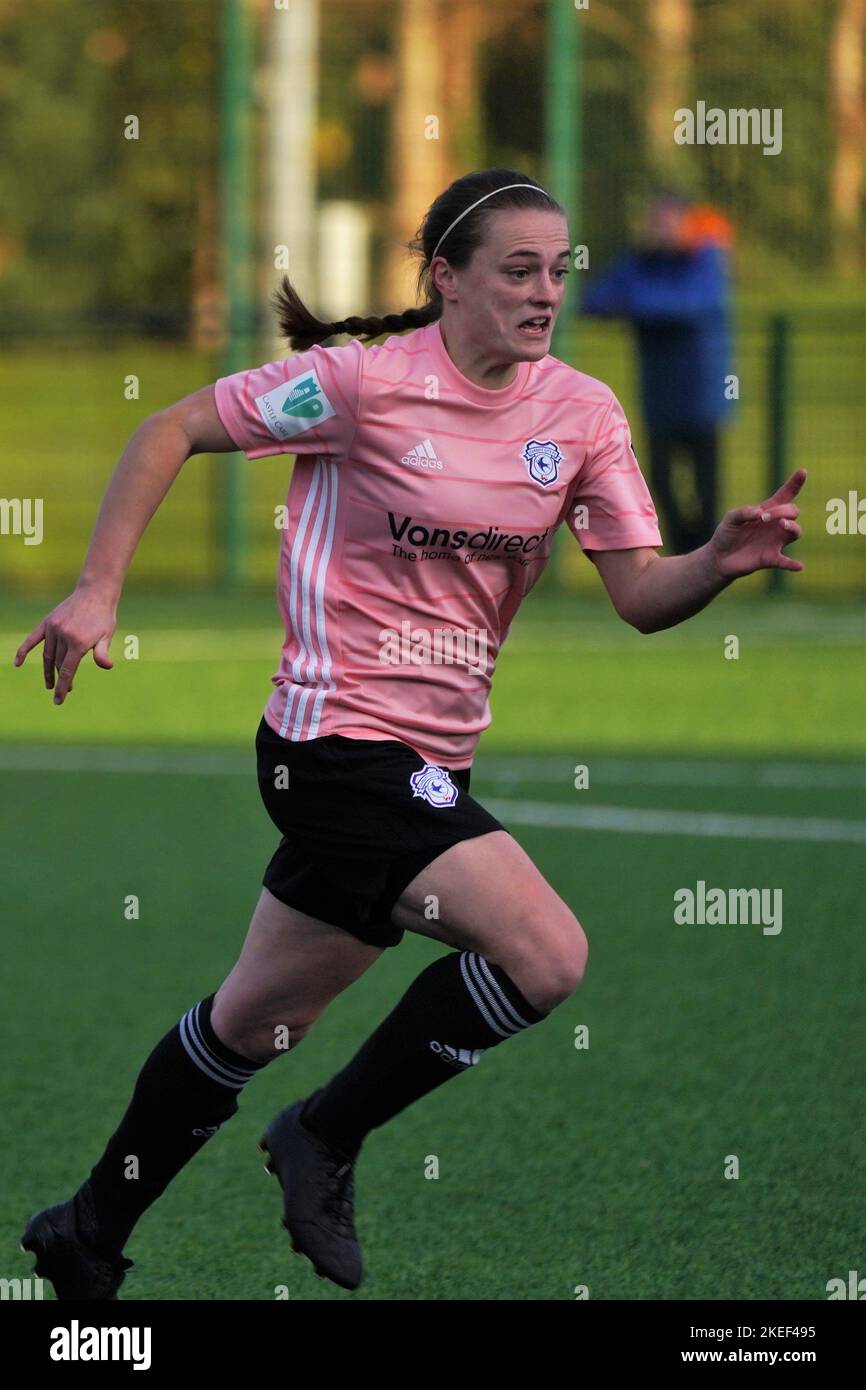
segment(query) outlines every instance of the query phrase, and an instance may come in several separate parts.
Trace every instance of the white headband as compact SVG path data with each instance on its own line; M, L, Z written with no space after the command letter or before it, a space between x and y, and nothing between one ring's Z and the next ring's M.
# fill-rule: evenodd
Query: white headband
M431 264L444 240L456 224L465 216L487 198L505 189L522 187L531 188L549 198L546 191L536 185L521 184L507 185L493 190L479 199L464 211L453 221L440 238L430 260Z

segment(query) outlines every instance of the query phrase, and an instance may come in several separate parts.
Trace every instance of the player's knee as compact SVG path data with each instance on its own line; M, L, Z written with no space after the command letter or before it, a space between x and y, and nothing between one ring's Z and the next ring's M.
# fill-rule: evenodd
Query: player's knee
M588 958L588 941L581 925L571 914L555 931L550 931L513 965L512 976L527 999L541 1012L548 1013L572 995L582 982Z
M579 988L584 976L588 952L588 947L584 933L578 924L577 930L569 940L558 945L549 955L540 985L545 1001L545 1010L549 1011L565 1001Z

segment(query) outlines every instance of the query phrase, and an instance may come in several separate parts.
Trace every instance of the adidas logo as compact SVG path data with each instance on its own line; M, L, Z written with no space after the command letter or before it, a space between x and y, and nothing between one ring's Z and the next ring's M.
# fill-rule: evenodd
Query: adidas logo
M442 470L445 466L437 458L431 442L428 438L410 450L407 454L403 455L400 461L404 464L434 470Z
M470 1050L462 1048L456 1048L431 1040L429 1044L432 1051L441 1057L441 1059L451 1065L461 1069L477 1064L482 1054L485 1049Z

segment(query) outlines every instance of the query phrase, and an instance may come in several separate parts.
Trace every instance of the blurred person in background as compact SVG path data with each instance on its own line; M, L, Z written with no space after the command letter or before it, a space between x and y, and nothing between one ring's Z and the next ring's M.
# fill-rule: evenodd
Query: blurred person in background
M730 386L731 358L727 251L733 237L730 223L713 208L691 204L676 192L664 191L653 195L637 245L620 256L607 271L588 285L582 309L588 315L626 318L634 324L639 355L642 404L648 439L650 479L654 497L663 515L670 549L680 555L706 543L715 529L718 512L720 429L731 411ZM692 472L694 500L680 498L674 482L674 468L680 458Z

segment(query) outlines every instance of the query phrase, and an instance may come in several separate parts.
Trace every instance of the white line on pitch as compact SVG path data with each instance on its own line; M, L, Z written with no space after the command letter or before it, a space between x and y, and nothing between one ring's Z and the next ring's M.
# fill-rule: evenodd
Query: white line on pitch
M799 763L769 762L736 758L730 762L596 757L578 750L573 756L506 756L495 754L479 757L477 776L492 779L506 787L531 781L570 783L573 778L573 767L582 763L588 767L590 782L635 785L678 785L786 788L839 788L866 789L866 767L860 759L854 759L848 764L815 764L806 759Z
M611 806L579 806L484 797L479 798L492 813L505 821L554 829L578 829L626 833L744 839L794 840L818 842L866 843L866 822L857 820L764 816ZM37 773L66 772L254 776L254 751L244 754L241 750L137 749L98 747L14 748L0 745L0 770Z
M866 789L866 768L858 759L846 764L763 762L758 759L712 762L583 756L589 769L591 785L618 784L636 787L652 785L687 785L717 787ZM0 770L15 771L131 772L182 773L193 775L249 775L256 765L252 738L247 750L241 747L210 750L181 745L129 746L105 744L82 745L0 744ZM571 786L574 766L583 759L579 752L573 757L554 756L481 754L472 770L475 778L508 793L532 781Z
M494 815L505 821L554 829L575 829L657 835L678 835L715 838L789 840L826 842L866 843L866 821L745 815L721 813L684 812L650 808L643 809L612 806L572 807L559 804L483 798L483 804Z

